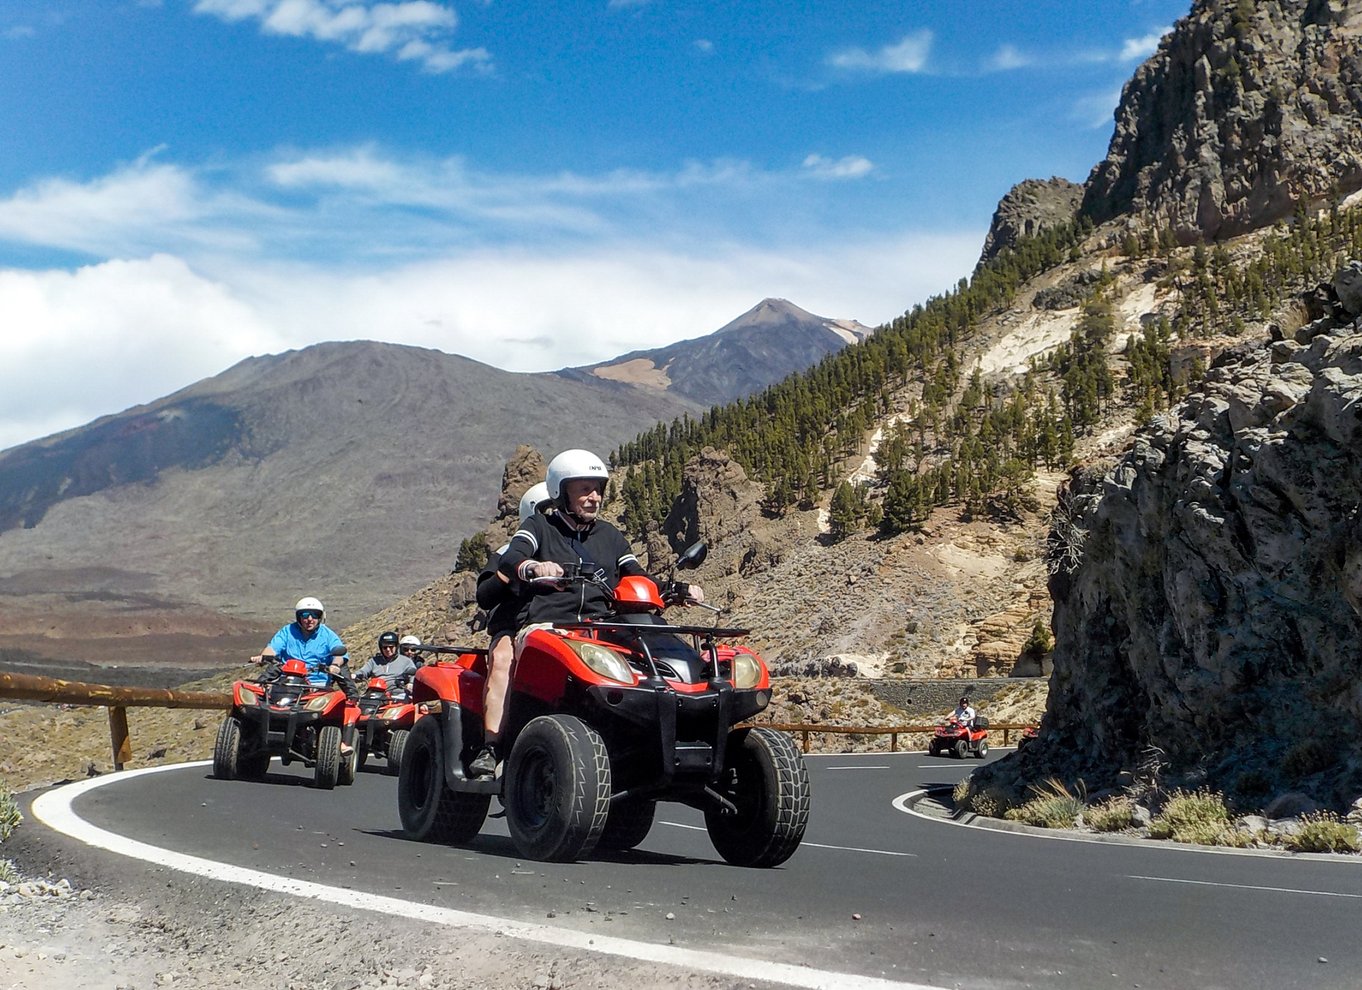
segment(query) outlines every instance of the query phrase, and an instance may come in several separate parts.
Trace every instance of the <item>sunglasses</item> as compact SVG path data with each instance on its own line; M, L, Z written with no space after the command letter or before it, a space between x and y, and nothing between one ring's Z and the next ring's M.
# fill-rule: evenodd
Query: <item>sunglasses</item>
M308 610L309 611L301 611L296 614L296 616L299 620L306 619L320 620L323 616L320 612Z

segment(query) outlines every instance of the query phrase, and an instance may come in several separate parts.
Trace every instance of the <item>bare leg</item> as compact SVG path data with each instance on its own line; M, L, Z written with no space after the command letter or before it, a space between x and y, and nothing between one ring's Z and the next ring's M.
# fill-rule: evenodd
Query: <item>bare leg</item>
M501 634L491 643L488 659L488 674L484 684L484 734L486 742L492 743L497 740L502 729L514 652L513 637L509 634Z

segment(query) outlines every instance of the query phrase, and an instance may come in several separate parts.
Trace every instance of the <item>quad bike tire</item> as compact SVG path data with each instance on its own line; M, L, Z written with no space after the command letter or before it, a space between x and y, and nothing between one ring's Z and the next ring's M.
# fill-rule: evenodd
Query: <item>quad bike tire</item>
M610 808L611 774L608 752L601 736L583 721L571 715L555 714L537 717L527 724L516 739L506 768L503 797L508 828L518 851L529 859L553 862L571 862L587 855L595 848L607 823Z
M929 745L928 751L929 755L935 757L939 756L941 751L939 745L934 742Z
M407 834L416 840L454 844L468 843L479 833L486 818L491 795L451 791L445 784L443 728L435 717L420 719L403 742L397 788L399 817Z
M970 747L968 741L964 739L960 739L955 743L954 750L955 757L959 759L965 759L970 753Z
M349 786L354 784L358 772L359 746L354 746L349 754L341 754L337 782L343 786Z
M216 779L231 780L243 776L241 772L241 724L237 716L228 714L223 720L216 738L213 756L213 772Z
M598 842L598 848L619 851L634 849L646 838L654 823L656 808L656 801L646 800L625 800L613 802L610 807L607 820Z
M357 769L362 770L367 764L370 753L367 745L361 741L356 743L357 760L356 761Z
M802 840L810 812L810 787L807 769L798 749L788 735L764 726L732 732L727 741L725 763L718 790L738 808L736 814L715 804L705 808L706 826L714 847L727 862L736 866L768 868L781 864L793 854Z
M314 773L314 783L317 788L325 790L334 789L340 777L342 759L340 750L341 738L341 730L339 726L329 725L321 728L318 734Z
M405 729L397 729L392 731L389 738L385 771L387 775L395 776L399 775L404 750L408 741L411 730Z
M989 748L986 740L981 740L979 743L974 755L979 759L985 759L988 753Z

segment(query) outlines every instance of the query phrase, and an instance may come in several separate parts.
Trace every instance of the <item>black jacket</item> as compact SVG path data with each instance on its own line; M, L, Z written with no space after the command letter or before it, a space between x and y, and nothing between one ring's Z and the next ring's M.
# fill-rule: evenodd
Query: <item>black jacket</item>
M497 567L500 574L512 580L519 579L521 565L530 560L557 562L570 572L577 567L588 572L597 572L612 589L624 575L648 576L623 535L610 523L598 520L579 532L559 512L551 515L534 515L514 534ZM611 600L602 589L583 581L563 590L526 585L530 592L522 601L516 617L517 629L531 623L573 621L604 616L612 612Z
M491 553L477 580L476 601L478 606L487 613L487 633L492 640L505 633L515 632L517 616L530 590L516 578L504 582L499 576L498 567L503 555L508 549L508 544Z

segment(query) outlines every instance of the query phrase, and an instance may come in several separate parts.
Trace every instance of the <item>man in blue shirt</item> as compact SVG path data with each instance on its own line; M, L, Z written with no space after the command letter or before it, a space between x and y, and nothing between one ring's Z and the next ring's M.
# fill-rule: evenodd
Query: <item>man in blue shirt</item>
M303 597L295 605L295 621L286 625L279 630L260 654L250 659L258 665L276 657L281 660L296 659L305 662L309 670L309 683L319 687L327 686L330 673L339 673L343 665L348 662L348 656L333 656L333 651L337 646L344 652L344 644L338 635L322 622L324 611L322 603L314 597Z

